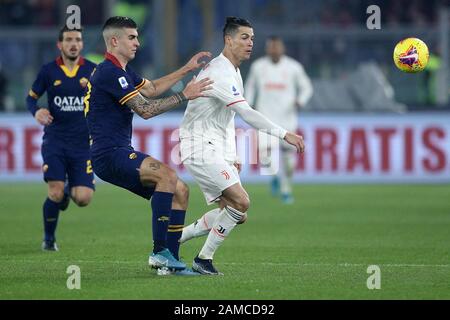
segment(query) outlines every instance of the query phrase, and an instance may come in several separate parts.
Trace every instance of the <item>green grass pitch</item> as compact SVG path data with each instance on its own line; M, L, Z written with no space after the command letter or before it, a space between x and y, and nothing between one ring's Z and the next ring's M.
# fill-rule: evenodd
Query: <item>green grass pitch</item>
M450 186L444 185L296 185L295 190L296 204L288 206L269 196L267 185L245 185L252 199L248 222L237 227L215 255L215 266L226 275L222 277L191 277L159 276L147 266L147 258L151 248L151 211L148 202L124 190L105 184L99 184L92 203L87 208L78 208L72 202L67 211L61 213L57 236L60 252L42 252L40 248L42 235L41 207L46 194L46 184L1 184L0 192L0 299L279 299L450 299ZM197 186L191 185L190 209L185 223L190 223L208 209ZM81 268L81 290L70 290L66 288L67 268L72 264ZM181 256L189 265L203 243L202 237L191 241L181 247ZM368 265L378 265L381 273L381 289L367 289Z

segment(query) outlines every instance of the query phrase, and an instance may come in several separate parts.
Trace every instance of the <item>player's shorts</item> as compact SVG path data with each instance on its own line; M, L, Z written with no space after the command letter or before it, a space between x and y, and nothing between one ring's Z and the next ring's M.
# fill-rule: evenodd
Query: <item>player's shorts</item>
M90 152L88 148L70 149L60 144L58 144L48 140L44 140L41 150L43 161L42 169L45 182L52 181L66 181L67 176L69 188L80 186L88 187L95 190L95 186L94 175L90 156Z
M146 199L150 199L154 192L155 187L143 186L140 180L140 176L139 169L143 160L149 156L149 155L136 151L130 147L114 148L111 152L104 153L98 156L93 156L93 168L96 175L103 180L110 183L128 190Z
M224 190L233 185L240 182L240 180L237 168L231 163L224 160L218 160L213 163L200 163L187 160L183 162L183 164L191 175L192 175L200 187L205 197L207 203L210 204L216 202Z

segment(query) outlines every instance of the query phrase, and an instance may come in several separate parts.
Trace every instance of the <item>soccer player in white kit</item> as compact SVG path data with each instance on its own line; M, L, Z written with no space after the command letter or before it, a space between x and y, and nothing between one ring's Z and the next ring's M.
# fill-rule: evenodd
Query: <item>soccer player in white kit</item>
M297 113L300 108L305 106L313 94L313 89L311 82L302 65L292 58L285 55L285 47L282 39L276 36L271 36L266 41L266 56L255 60L251 66L250 71L245 83L245 98L257 110L272 120L275 124L281 124L289 131L296 132L298 119ZM262 167L267 168L268 174L273 175L271 186L272 194L277 196L281 193L281 197L284 203L293 203L291 182L294 171L296 159L295 148L284 142L271 146L271 139L261 132L259 136L260 163ZM272 149L279 146L279 152Z
M247 20L228 16L223 32L225 46L221 54L209 62L198 75L198 81L206 77L214 81L212 89L205 92L205 96L189 102L180 129L180 149L181 159L185 167L193 176L203 192L208 204L219 202L219 208L209 211L194 223L184 228L180 243L184 242L195 237L208 234L206 241L199 253L194 259L193 266L194 270L203 274L221 275L213 265L212 260L215 252L236 225L245 221L250 202L248 194L240 183L239 172L240 165L237 163L234 118L236 112L249 124L255 128L262 129L296 147L299 153L304 151L304 145L303 138L278 126L249 106L243 95L243 82L240 74L239 67L242 62L249 59L252 51L254 35L252 27Z

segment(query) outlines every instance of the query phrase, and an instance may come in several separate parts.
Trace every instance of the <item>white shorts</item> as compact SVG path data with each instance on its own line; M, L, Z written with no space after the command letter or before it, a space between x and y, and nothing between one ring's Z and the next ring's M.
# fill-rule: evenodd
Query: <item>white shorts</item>
M208 205L216 202L224 190L237 183L240 183L240 180L237 168L233 164L223 160L221 161L217 160L216 163L200 163L192 162L187 159L183 164L199 185L204 195Z

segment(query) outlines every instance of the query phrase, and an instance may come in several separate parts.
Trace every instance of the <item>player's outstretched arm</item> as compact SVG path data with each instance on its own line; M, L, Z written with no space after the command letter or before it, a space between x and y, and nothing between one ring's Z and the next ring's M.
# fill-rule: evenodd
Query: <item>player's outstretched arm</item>
M139 91L145 96L149 98L152 97L156 97L160 95L172 87L175 83L179 81L190 72L195 70L204 66L206 62L201 59L212 57L210 52L199 52L190 59L183 67L172 73L161 78L151 81L147 80L145 84Z
M144 119L148 119L168 111L178 106L183 102L188 100L192 100L197 98L203 96L204 91L210 90L213 82L206 78L196 81L195 76L187 85L183 91L169 97L158 99L147 99L140 94L137 95L126 102L127 106Z
M304 151L305 145L304 147L303 137L297 135L286 131L286 130L269 120L264 115L257 111L251 108L246 101L241 101L229 107L241 116L243 120L249 124L256 129L263 130L267 131L267 133L277 137L284 140L290 144L295 146L298 152L302 153Z

